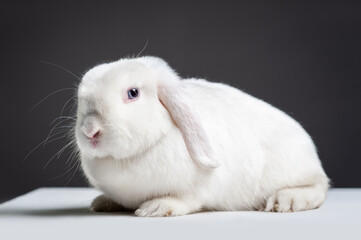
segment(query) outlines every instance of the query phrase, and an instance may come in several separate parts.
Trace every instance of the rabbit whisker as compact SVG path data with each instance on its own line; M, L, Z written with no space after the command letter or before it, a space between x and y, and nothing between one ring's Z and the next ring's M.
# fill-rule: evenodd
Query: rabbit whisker
M76 97L74 96L73 96L69 98L64 105L61 111L60 116L63 116L63 113L67 104Z
M66 118L66 120L62 120L53 127L49 133L46 139L45 140L44 145L45 145L47 141L51 136L53 132L56 128L58 125L67 120Z
M69 120L74 120L75 122L76 119L72 117L68 116L60 116L56 118L48 125L50 126L56 122L57 120L61 119L65 121L71 119Z
M61 66L57 64L45 61L39 60L37 61L39 62L50 65L56 67L57 67L65 71L73 76L78 80L81 81L81 79L76 75L72 72L64 67Z
M64 186L65 188L67 185L73 178L77 172L80 166L80 162L79 161L77 165L76 163L77 166L74 172L70 178L66 183Z
M64 89L60 89L53 92L49 94L41 100L30 109L31 112L34 109L47 99L53 95L60 92L68 90L74 90L74 88L62 88Z
M148 45L149 40L148 37L144 46L141 50L136 56L135 58L136 58L146 49Z
M74 167L75 165L76 167L77 162L74 162L71 168L70 168L65 172L60 175L58 175L58 176L47 179L49 181L51 181L59 178L69 173Z
M44 169L46 168L55 157L56 155L58 160L59 157L66 148L70 146L71 143L72 145L72 142L71 142L69 143L64 146L55 154L50 158L43 168Z

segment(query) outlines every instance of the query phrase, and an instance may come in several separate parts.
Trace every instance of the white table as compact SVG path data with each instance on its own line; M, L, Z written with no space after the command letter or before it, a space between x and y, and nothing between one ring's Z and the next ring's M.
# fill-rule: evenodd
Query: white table
M4 240L11 239L79 239L85 240L96 239L100 240L115 239L197 239L201 240L216 239L224 240L229 239L308 239L339 239L337 240L361 239L361 189L333 189L329 191L328 198L324 205L319 209L310 211L294 213L235 212L213 212L199 213L180 217L158 218L145 218L135 217L130 213L94 213L89 211L88 207L93 198L100 193L90 188L41 188L7 202L0 205L0 239Z

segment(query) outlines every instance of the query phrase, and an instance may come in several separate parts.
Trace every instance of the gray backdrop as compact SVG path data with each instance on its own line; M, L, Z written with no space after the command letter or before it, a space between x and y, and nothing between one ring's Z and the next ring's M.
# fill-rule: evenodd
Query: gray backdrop
M255 1L207 1L201 2L187 1L117 1L113 2L97 1L58 1L53 3L36 1L2 1L0 12L1 35L0 39L1 57L1 147L3 152L0 163L0 199L5 199L38 187L47 186L87 186L80 171L76 172L76 159L72 158L66 163L71 151L67 149L59 158L55 157L44 169L48 161L69 141L65 138L56 140L33 151L24 162L25 157L31 150L45 139L54 124L50 125L53 120L60 116L63 106L74 93L77 79L61 69L38 61L46 61L60 65L80 76L89 68L99 63L139 53L148 38L149 44L143 54L160 56L165 59L184 77L200 77L231 84L280 108L299 121L314 139L326 171L337 187L361 187L360 167L361 127L361 77L361 7L360 2L303 1L299 2ZM65 121L57 137L65 135L71 121ZM29 111L36 103L49 94L62 88L34 109ZM64 115L71 114L72 100L64 108Z

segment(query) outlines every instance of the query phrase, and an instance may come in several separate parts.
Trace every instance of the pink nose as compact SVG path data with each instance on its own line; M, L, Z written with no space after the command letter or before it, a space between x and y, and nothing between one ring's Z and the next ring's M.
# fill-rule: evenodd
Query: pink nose
M100 134L100 130L97 131L97 132L93 134L92 138L97 138Z
M99 137L101 133L101 131L100 126L97 120L92 117L87 117L84 122L81 128L81 130L86 137L91 139L95 139Z
M83 131L84 135L89 138L91 139L95 139L95 138L99 137L100 133L100 130L96 129L92 131Z

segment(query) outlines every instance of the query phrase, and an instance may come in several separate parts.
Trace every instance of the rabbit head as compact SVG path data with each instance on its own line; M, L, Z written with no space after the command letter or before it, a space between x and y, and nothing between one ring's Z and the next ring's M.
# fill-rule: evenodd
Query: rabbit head
M179 128L191 157L199 166L213 168L219 165L210 145L207 135L198 119L197 114L192 108L192 102L183 86L180 78L162 59L154 57L140 57L142 58L124 59L111 63L99 65L88 71L84 76L78 88L78 102L77 119L75 133L78 146L82 155L92 159L110 156L117 159L130 159L141 154L154 145L175 125Z

